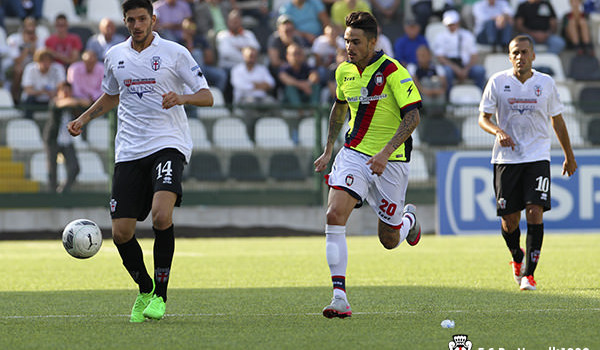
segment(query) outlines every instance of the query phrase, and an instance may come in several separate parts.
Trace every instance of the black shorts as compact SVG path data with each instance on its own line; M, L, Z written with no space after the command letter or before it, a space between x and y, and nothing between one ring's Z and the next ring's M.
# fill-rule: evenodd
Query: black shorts
M545 211L550 210L551 206L550 183L550 161L536 161L536 162L513 164L494 164L494 187L496 196L497 214L499 216L506 215L523 210L529 204L534 204L542 206Z
M110 202L111 219L122 218L135 218L139 221L144 221L150 212L154 193L158 191L169 191L177 194L176 206L180 206L182 195L182 175L185 162L185 157L179 150L168 148L137 160L115 163L112 187L112 196Z

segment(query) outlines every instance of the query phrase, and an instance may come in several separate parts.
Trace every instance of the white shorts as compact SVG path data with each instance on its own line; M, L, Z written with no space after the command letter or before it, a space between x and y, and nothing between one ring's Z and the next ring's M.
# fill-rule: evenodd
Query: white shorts
M366 163L371 157L344 147L336 155L331 172L326 177L328 186L336 189L345 190L358 200L357 208L366 200L381 220L392 227L397 228L401 225L409 172L409 163L403 162L389 162L381 176L374 175Z

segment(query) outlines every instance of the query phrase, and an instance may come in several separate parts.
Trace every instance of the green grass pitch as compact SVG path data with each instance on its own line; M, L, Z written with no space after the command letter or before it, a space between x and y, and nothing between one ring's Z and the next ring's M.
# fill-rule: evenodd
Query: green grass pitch
M60 241L0 241L0 265L2 269L0 288L0 349L425 349L446 349L454 334L467 334L475 349L600 349L600 234L572 235L546 234L536 277L539 288L536 292L520 292L512 278L509 254L499 233L493 236L423 237L417 247L404 244L392 251L385 250L374 236L348 237L349 253L347 288L354 315L346 319L325 319L320 311L331 299L331 290L323 237L196 239L178 239L171 277L166 317L160 321L130 324L128 317L136 292L112 242L107 239L98 254L89 260L77 260L67 255ZM152 240L141 240L147 266L152 266ZM457 326L452 329L441 328L440 321L453 319Z

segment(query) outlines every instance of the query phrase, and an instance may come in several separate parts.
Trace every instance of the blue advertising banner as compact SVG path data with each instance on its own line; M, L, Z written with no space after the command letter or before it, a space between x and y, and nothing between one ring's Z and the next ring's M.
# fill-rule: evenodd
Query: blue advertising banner
M493 187L493 167L490 161L491 151L442 151L436 153L437 179L437 232L444 235L459 234L478 234L489 233L500 234L500 219L496 215L496 206ZM545 232L566 232L571 233L600 232L600 149L595 150L575 150L575 155L578 166L576 173L571 177L561 175L564 158L561 151L551 151L551 187L552 209L544 214ZM525 221L524 212L522 218L522 226Z

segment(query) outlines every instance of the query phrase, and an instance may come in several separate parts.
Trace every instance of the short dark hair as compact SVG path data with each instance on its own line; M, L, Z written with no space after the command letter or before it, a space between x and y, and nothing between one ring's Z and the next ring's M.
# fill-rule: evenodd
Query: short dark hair
M533 38L529 35L525 34L520 34L516 36L511 40L511 42L515 41L514 42L528 41L531 48L534 49L534 42Z
M154 15L153 14L153 6L151 1L149 0L125 0L122 4L123 13L123 17L126 17L126 13L130 10L139 8L143 8L147 10L150 16Z
M378 24L374 16L367 12L353 12L348 14L345 19L346 27L349 27L357 29L362 29L365 33L368 39L377 38L378 34Z

